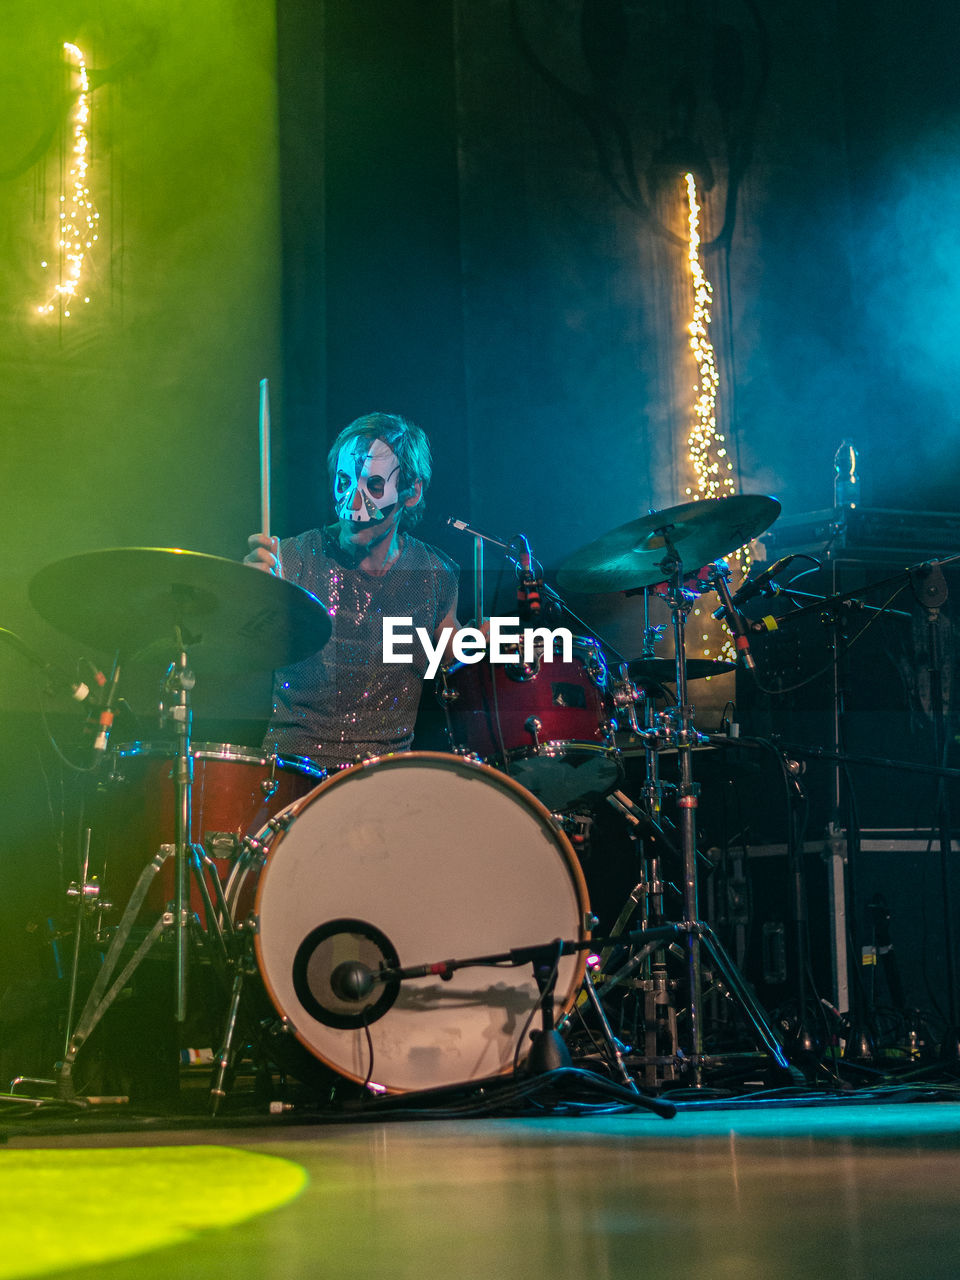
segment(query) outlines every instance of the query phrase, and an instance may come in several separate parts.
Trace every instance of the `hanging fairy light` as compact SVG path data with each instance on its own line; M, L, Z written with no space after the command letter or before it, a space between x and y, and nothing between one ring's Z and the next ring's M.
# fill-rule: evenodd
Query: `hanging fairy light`
M71 317L71 305L79 301L89 304L89 296L83 293L82 280L86 257L99 237L99 213L91 199L88 179L90 142L88 128L90 112L89 95L89 82L84 55L76 45L66 42L63 47L71 64L76 68L80 89L71 119L71 140L69 167L59 198L58 220L55 243L57 268L57 280L46 300L36 308L41 315L52 315L60 306L63 317ZM40 263L44 270L49 269L49 261Z
M693 313L687 328L689 342L698 370L692 423L687 440L688 456L693 470L693 481L686 489L686 494L693 500L724 498L736 494L732 463L728 454L726 438L717 425L717 402L719 387L719 372L709 330L712 320L713 288L704 271L700 256L700 208L694 176L689 172L684 175L687 202L688 242L687 260L693 288ZM735 660L736 652L732 639L707 611L696 605L693 612L701 628L700 636L702 656ZM746 547L735 553L741 572L745 574L750 562L749 552Z
M688 207L688 263L693 285L693 313L688 329L690 346L698 368L694 417L687 443L696 483L685 490L694 500L732 495L736 491L725 439L717 424L717 398L719 387L719 375L714 350L709 334L713 289L704 272L700 257L699 204L694 176L688 172L685 177Z

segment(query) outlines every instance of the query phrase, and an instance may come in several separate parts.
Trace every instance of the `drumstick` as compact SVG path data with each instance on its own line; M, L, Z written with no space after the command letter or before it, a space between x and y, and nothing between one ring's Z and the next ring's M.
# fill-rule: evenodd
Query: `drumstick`
M260 391L259 410L260 474L261 516L261 531L266 537L270 537L270 423L268 378L262 378L259 384Z

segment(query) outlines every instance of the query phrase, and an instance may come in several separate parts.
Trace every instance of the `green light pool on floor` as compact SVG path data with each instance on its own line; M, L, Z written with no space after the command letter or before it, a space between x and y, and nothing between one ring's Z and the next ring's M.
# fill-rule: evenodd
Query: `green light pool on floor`
M58 1270L114 1260L190 1240L203 1231L231 1226L280 1206L297 1197L309 1181L304 1167L282 1158L215 1146L59 1150L11 1150L0 1155L0 1278L34 1276Z

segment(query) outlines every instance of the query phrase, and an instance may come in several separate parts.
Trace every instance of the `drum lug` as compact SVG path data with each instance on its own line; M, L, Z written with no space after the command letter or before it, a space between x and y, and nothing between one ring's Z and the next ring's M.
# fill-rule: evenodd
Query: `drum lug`
M518 660L517 664L509 663L504 665L504 674L512 681L518 683L526 682L536 678L540 671L541 657L539 653L535 655L533 663L523 663Z
M581 644L585 650L585 654L582 660L585 672L598 689L606 690L609 682L609 670L601 650L595 641L587 640L581 640Z
M204 834L203 844L206 852L212 858L223 860L234 859L239 851L240 843L237 835L233 832L211 831Z
M275 794L279 787L279 780L274 777L262 779L260 786L261 791L264 797L268 799Z
M262 863L265 857L267 849L267 845L254 836L247 835L242 838L241 844L242 852L251 854Z
M86 907L98 905L101 893L101 887L96 877L82 883L71 881L66 890L66 895L69 900L81 900ZM110 904L102 903L103 908L108 909Z
M259 934L259 918L252 912L234 925L235 929L238 934L242 934L243 936Z
M447 679L447 668L442 667L440 671L440 688L436 690L435 696L439 704L443 707L448 707L454 703L459 699L460 695L459 691L451 687Z

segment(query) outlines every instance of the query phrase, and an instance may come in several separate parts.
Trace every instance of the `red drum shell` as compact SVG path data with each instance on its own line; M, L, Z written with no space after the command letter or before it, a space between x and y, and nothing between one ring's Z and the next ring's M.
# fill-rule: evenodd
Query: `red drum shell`
M553 811L612 789L623 776L611 729L612 703L607 690L607 670L595 641L574 636L571 662L562 661L557 643L552 661L543 660L530 669L518 663L459 663L445 670L443 695L454 749L473 753L492 765L503 766Z
M193 766L191 840L211 854L224 884L244 836L258 832L272 816L316 787L326 773L304 758L267 756L249 748L229 744L195 743L192 750ZM93 816L93 865L99 877L104 897L122 911L142 871L163 844L174 845L176 836L173 770L174 754L168 745L136 743L119 746L112 755L109 773L99 789ZM142 915L154 918L176 895L173 857L166 860L149 891ZM191 879L191 907L206 924L202 896L196 883Z

